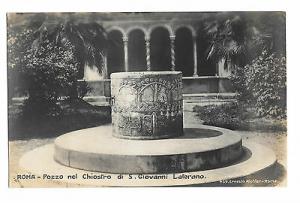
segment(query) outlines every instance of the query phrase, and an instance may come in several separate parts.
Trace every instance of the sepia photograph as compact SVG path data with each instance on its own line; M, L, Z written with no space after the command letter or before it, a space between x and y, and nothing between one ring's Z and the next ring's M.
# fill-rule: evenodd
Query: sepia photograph
M287 81L286 58L286 11L203 11L197 12L6 12L7 55L8 167L9 188L119 187L287 187Z

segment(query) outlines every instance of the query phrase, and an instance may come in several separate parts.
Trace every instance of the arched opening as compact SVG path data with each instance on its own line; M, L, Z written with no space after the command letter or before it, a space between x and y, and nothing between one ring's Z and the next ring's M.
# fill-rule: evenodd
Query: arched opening
M210 46L209 39L207 35L205 35L203 28L200 28L197 33L197 40L196 38L197 44L197 60L198 66L197 64L198 74L200 76L214 76L217 74L216 69L216 63L211 59L207 59L208 51Z
M180 28L176 31L175 46L175 64L176 70L182 71L183 76L192 76L193 74L193 61L194 63L193 56L193 39L191 31L187 28Z
M170 70L171 68L170 44L170 38L168 30L162 27L157 27L159 28L154 29L152 33L151 32L150 47L150 54L151 66L151 70Z
M128 48L128 53L129 67L129 71L142 71L146 70L146 59L145 36L143 32L143 31L137 29L132 31L131 31L129 35Z
M116 72L123 72L124 70L124 49L123 42L122 38L123 36L121 32L116 30L112 30L108 35L108 42L107 61L107 68L108 76L110 79L110 74Z

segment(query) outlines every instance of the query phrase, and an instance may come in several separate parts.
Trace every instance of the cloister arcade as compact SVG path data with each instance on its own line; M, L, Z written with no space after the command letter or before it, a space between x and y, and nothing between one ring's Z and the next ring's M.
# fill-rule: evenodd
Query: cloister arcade
M109 43L104 66L104 78L109 78L110 74L114 72L131 71L152 71L175 70L182 71L184 77L213 76L218 75L217 65L205 58L205 52L208 45L207 43L199 31L191 25L180 25L154 24L150 26L142 26L134 25L121 27L120 25L112 25L106 26L107 36Z
M191 94L231 92L231 86L228 80L229 70L224 67L224 63L207 59L207 50L209 49L210 43L203 29L203 24L199 18L199 14L162 13L143 14L121 14L119 13L114 16L110 14L108 20L101 19L98 23L106 30L108 42L108 46L107 51L104 55L103 71L97 79L89 80L85 74L83 80L88 81L89 85L96 89L91 95L98 94L103 91L106 96L110 96L110 74L116 72L141 71L182 71L183 77L183 93L186 95Z

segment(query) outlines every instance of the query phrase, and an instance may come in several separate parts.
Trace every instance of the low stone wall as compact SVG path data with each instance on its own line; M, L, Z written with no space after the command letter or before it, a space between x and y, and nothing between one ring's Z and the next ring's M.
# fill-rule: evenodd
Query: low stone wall
M212 76L205 76L201 77L183 77L183 94L189 94L210 93L226 93L231 92L233 91L231 83L228 78L224 77Z
M183 77L182 81L183 83L183 94L190 94L211 93L229 93L233 92L232 84L231 83L228 78L224 77L212 76L204 76L200 77ZM86 96L90 97L94 96L95 97L103 96L106 97L110 97L111 93L110 84L111 79L102 79L104 80L90 81L86 81L91 89L91 90ZM80 85L85 81L81 80L77 82L80 84L78 85Z
M86 95L87 97L91 97L96 96L94 97L101 96L110 97L111 93L110 82L111 84L110 79L105 79L101 80L87 81L82 80L78 80L78 86L82 86L84 82L87 82L88 86L90 89L90 90Z

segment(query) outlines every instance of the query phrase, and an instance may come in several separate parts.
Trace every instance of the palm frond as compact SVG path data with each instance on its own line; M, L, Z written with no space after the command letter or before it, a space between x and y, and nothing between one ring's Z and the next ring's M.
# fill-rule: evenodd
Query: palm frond
M75 50L75 55L79 62L81 68L83 68L85 64L92 66L96 66L101 73L103 66L103 61L104 53L107 47L107 38L106 33L103 27L96 23L81 23L77 24L69 20L61 22L45 20L36 32L37 32L37 36L32 45L32 48L38 50L41 43L45 42L46 39L52 42L58 46L64 46L64 44L70 42L74 46Z

